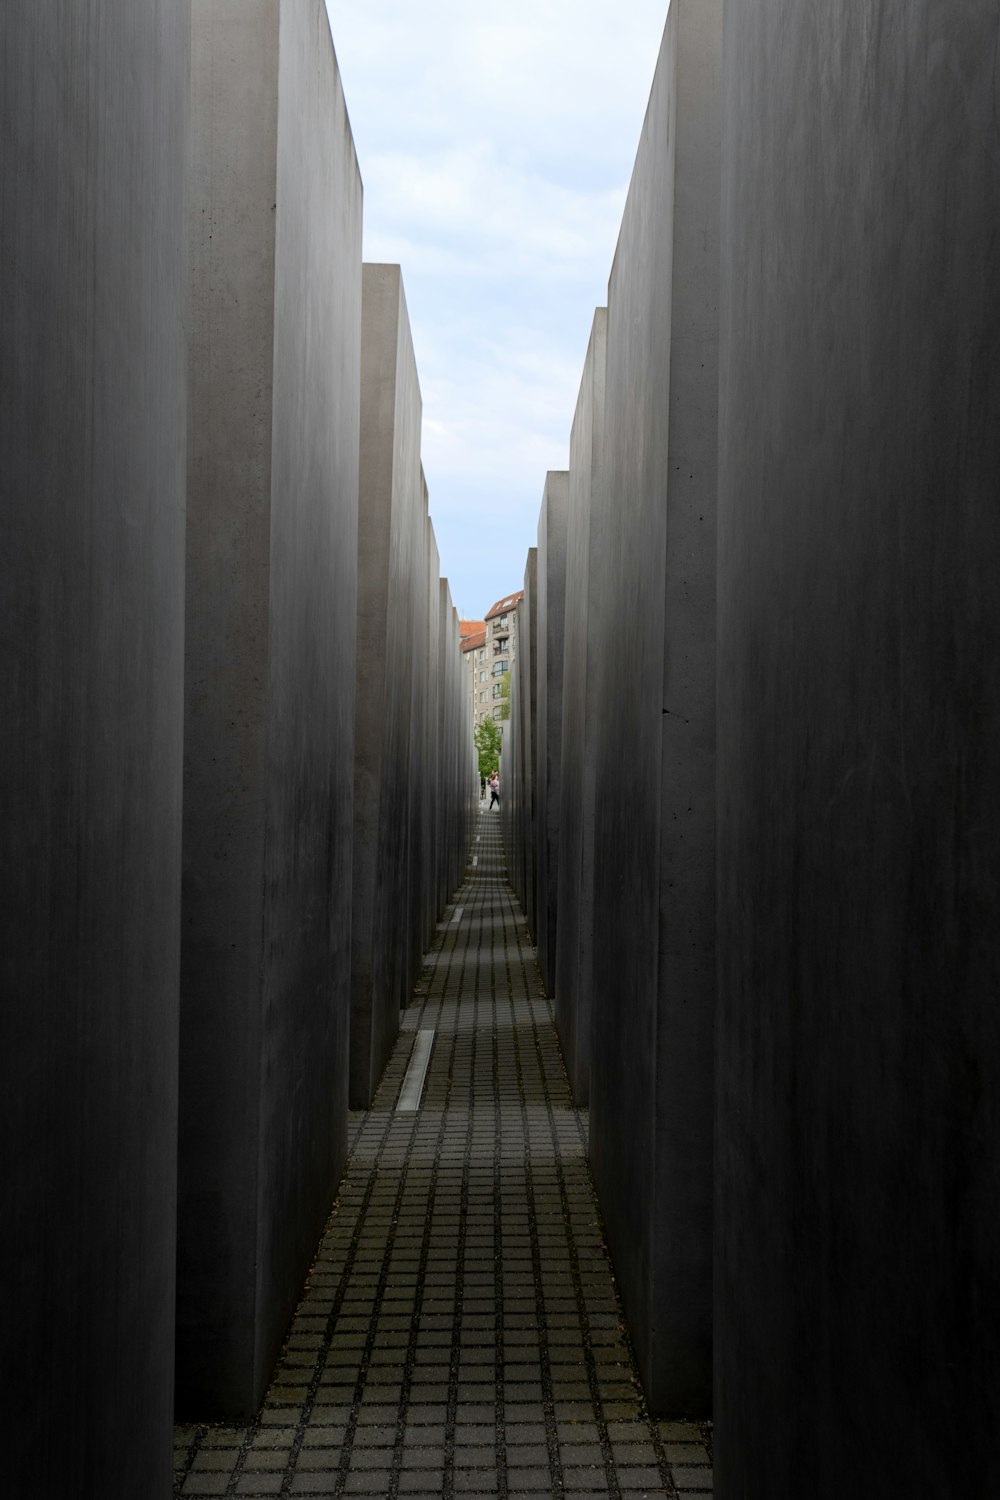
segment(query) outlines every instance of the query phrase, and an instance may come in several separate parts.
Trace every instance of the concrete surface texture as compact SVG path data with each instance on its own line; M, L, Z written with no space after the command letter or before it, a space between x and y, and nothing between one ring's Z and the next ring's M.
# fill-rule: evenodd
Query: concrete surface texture
M577 1104L587 1104L590 1083L591 999L593 984L594 824L594 773L599 711L595 683L604 637L599 623L604 605L628 596L611 593L617 582L605 572L610 561L601 542L607 491L604 467L607 310L596 309L571 431L567 518L565 608L563 628L563 662L558 885L557 899L561 918L557 932L555 972L556 1024Z
M426 687L427 665L423 647L427 606L426 545L429 522L428 491L422 466L419 477L419 506L413 516L409 633L411 669L409 686L411 695L409 763L406 785L406 807L408 831L405 965L400 1003L406 1004L416 981L423 949L421 930L423 852L421 842L423 823L424 781L427 770L426 755L426 726L427 716Z
M345 1178L259 1419L235 1426L182 1425L176 1434L176 1491L180 1496L231 1495L597 1496L706 1497L713 1491L709 1435L698 1423L654 1422L642 1404L600 1227L586 1159L586 1115L574 1109L521 910L509 891L496 814L477 816L480 855L435 937L378 1097L369 1113L357 1117ZM429 1032L434 1044L418 1110L398 1107L417 1035Z
M499 810L502 842L506 854L508 879L515 890L520 866L520 851L517 845L519 831L514 812L519 808L521 792L520 781L520 729L521 717L520 696L516 664L509 676L508 719L500 721L502 740L499 770L502 798Z
M0 1191L5 1493L167 1496L172 1395L182 723L188 31L183 7L161 0L104 6L99 29L79 8L7 1L0 14L0 470L4 518L0 589L4 601L2 807L6 873L2 926L3 1187Z
M528 662L524 650L519 650L512 663L506 680L509 688L508 719L503 722L504 747L500 771L503 793L501 808L502 835L507 858L508 877L523 906L527 863L527 811L529 792L526 777L526 741L530 740L530 695L527 683ZM519 642L523 641L528 631L527 601L523 597L514 608L513 616Z
M521 620L518 630L519 648L516 663L520 669L522 708L521 720L522 728L520 749L523 781L521 820L523 857L521 879L523 889L522 902L531 935L536 937L536 799L534 742L536 733L537 701L537 549L533 547L529 549L523 582L524 596L519 609Z
M608 495L599 597L619 604L605 612L598 669L593 972L592 1159L609 1241L648 1399L658 1414L706 1415L711 1409L712 1293L713 1039L715 992L715 625L718 317L722 3L708 0L669 12L609 287L604 467Z
M424 769L420 786L412 790L420 798L422 818L421 841L421 955L430 943L441 908L436 896L439 827L438 788L438 764L443 748L439 727L439 680L440 664L438 655L440 594L438 586L440 579L440 558L432 521L428 518L426 529L425 565L426 571L425 607L423 625L426 678L425 750Z
M499 772L501 796L499 808L495 809L488 789L487 794L487 807L490 812L496 812L500 818L502 843L507 861L508 878L513 882L513 873L516 869L516 858L514 852L514 829L513 810L517 804L519 796L517 752L517 731L520 717L519 700L515 678L512 673L511 685L510 714L508 719L499 721L501 740Z
M408 932L408 823L410 775L411 683L414 658L411 611L416 560L411 534L423 517L420 441L422 404L400 270L396 265L363 266L358 571L357 722L355 745L354 865L350 1048L351 1060L350 1098L352 1108L368 1106L393 1045L405 996L399 939Z
M205 1418L247 1415L259 1404L337 1183L346 1148L361 305L361 186L323 0L281 6L274 0L196 0L192 11L194 174L191 220L191 383L188 510L177 1353L178 1409Z
M439 579L438 654L440 685L438 731L440 750L437 772L439 786L438 807L437 912L441 911L465 871L473 800L478 807L479 778L466 709L464 668L461 658L459 618L452 602L447 580Z
M537 585L538 603L536 688L537 704L534 749L534 779L536 791L536 938L539 969L548 994L553 995L555 984L562 710L563 638L565 600L566 540L568 497L568 473L552 470L546 476L537 534Z
M409 725L405 779L400 810L404 826L406 842L403 897L399 915L402 926L396 946L401 950L398 1003L403 1007L412 991L418 970L417 910L419 902L419 867L420 807L410 792L418 786L422 772L422 742L423 716L421 670L418 630L422 588L421 571L416 566L409 570L406 655L408 663ZM422 552L423 535L426 516L422 468L420 473L419 508L410 515L408 551L419 556Z
M444 655L443 678L446 684L445 709L452 730L441 737L447 749L446 785L451 791L445 799L443 828L443 866L448 897L464 877L468 860L473 816L478 816L479 800L478 758L469 728L464 667L461 657L461 633L458 613L451 601L450 591L445 583L446 609L442 615L443 626L442 639Z
M997 1234L1000 1221L1000 894L996 854L1000 833L1000 601L996 565L1000 550L1000 334L995 14L986 7L868 1L816 25L803 14L752 1L729 12L726 51L720 510L719 820L720 1006L718 1135L717 1494L743 1497L1000 1493Z

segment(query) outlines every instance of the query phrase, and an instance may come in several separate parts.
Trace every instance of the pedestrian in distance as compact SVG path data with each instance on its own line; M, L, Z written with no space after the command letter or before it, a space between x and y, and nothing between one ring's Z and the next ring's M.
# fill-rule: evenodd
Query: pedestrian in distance
M494 803L499 807L500 793L500 786L498 773L494 772L490 779L490 788L491 798L489 806L491 811Z

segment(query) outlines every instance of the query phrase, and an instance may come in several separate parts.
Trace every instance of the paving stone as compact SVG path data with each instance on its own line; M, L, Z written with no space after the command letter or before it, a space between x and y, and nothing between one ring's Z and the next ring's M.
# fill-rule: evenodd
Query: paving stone
M495 1444L485 1444L476 1446L456 1444L454 1451L454 1464L456 1468L495 1468L496 1462L496 1455Z
M238 1453L229 1447L222 1449L208 1449L203 1447L195 1456L192 1467L193 1472L208 1470L223 1470L231 1472L237 1460Z
M591 1463L569 1465L563 1464L564 1482L567 1488L585 1488L607 1490L607 1474L603 1461L599 1459Z
M672 1465L706 1465L710 1462L707 1450L702 1442L668 1442L663 1444L665 1455Z
M661 1421L656 1424L661 1437L666 1441L679 1442L699 1442L703 1439L699 1427L693 1423L681 1421Z
M396 1433L395 1424L379 1423L366 1424L359 1422L353 1433L353 1446L359 1448L382 1448L391 1449L394 1445Z
M366 1494L387 1495L389 1488L389 1473L388 1469L377 1471L361 1471L353 1468L348 1474L344 1488L344 1492L348 1494ZM327 1491L314 1490L316 1491L305 1491L315 1493Z
M393 1448L380 1446L376 1447L362 1447L355 1444L351 1454L351 1463L352 1469L386 1471L392 1467ZM331 1466L336 1467L335 1463Z
M652 1489L661 1489L661 1483L659 1470L653 1467L645 1468L628 1468L620 1467L616 1470L619 1487L624 1491L642 1491L647 1492Z
M189 1473L184 1480L181 1491L181 1495L216 1495L225 1494L229 1481L230 1471L220 1473L207 1471Z
M564 1465L573 1466L588 1466L596 1464L602 1464L603 1460L602 1448L598 1442L590 1443L569 1443L560 1443L560 1456Z
M338 1467L340 1447L314 1447L303 1445L298 1455L296 1468L303 1470L316 1469L327 1470Z
M404 1448L404 1466L409 1469L436 1469L442 1465L444 1457L444 1443L431 1447L415 1447L407 1444Z
M538 1491L547 1495L551 1493L551 1476L547 1465L540 1464L527 1468L514 1467L508 1469L508 1491L531 1490Z
M712 1468L690 1468L680 1467L672 1470L675 1483L678 1489L695 1493L712 1492Z
M508 1433L506 1440L506 1457L509 1468L531 1467L546 1464L548 1460L548 1450L544 1443L515 1444Z
M223 1448L238 1453L246 1440L246 1429L235 1429L226 1427L208 1428L204 1433L201 1443L202 1450L210 1448ZM294 1433L294 1429L285 1429L289 1443Z
M413 1404L408 1408L406 1419L408 1424L429 1424L443 1421L445 1416L445 1409L443 1405L437 1404Z
M497 1489L497 1476L495 1471L459 1469L455 1469L454 1480L456 1494L465 1491L477 1494L484 1494L495 1493Z
M248 1454L244 1466L247 1471L283 1471L287 1465L289 1450L286 1446L275 1448L259 1447L255 1444Z
M584 1423L593 1418L594 1412L593 1403L589 1400L565 1400L557 1397L554 1404L557 1420L561 1423Z
M445 1436L445 1427L443 1423L439 1426L432 1424L416 1424L407 1428L404 1439L404 1445L405 1449L416 1448L428 1448L438 1445L443 1447Z

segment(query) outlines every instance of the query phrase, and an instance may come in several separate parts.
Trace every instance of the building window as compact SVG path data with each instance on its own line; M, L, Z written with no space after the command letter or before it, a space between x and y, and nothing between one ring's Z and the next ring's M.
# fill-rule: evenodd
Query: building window
M505 630L508 628L508 615L503 613L494 629Z
M480 662L486 658L486 648L481 648L478 653Z
M481 670L479 676L480 683L487 681L488 674L485 670Z
M505 661L498 661L493 664L493 677L499 677L509 672L509 664Z

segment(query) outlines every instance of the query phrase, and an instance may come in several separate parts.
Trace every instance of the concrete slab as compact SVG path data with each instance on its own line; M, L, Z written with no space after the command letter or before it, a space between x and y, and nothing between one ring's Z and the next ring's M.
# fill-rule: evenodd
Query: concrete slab
M411 701L414 643L411 614L413 587L413 535L417 510L423 508L420 465L421 397L400 269L394 265L365 264L362 275L361 410L358 551L357 725L355 767L350 1100L352 1109L370 1104L398 1030L400 1008L407 1002L404 933L408 932L407 818L401 815L409 806Z
M0 648L4 701L0 781L6 879L2 904L3 1220L0 1255L4 1491L11 1495L167 1495L169 1490L174 1278L183 661L186 237L189 35L184 7L160 0L102 8L99 27L90 9L8 0L0 11L0 463L4 521L0 576L5 621Z
M607 593L609 557L601 543L607 490L604 462L607 311L600 307L595 313L571 434L567 521L560 789L561 800L558 901L561 919L557 933L555 978L556 1022L574 1096L581 1106L589 1101L592 996L593 989L595 760L597 735L607 728L597 721L603 707L598 701L597 674L605 639L601 621L603 602L627 596Z
M405 906L406 920L403 945L405 964L402 975L401 1005L409 1004L420 967L422 948L420 933L422 901L422 791L426 768L426 680L427 664L424 649L427 610L425 550L428 521L428 493L425 476L420 467L416 506L412 512L409 544L406 550L409 578L408 596L409 604L407 652L409 659L410 729L404 801L407 838Z
M426 534L425 653L426 669L425 765L422 785L415 793L420 797L423 821L421 839L422 860L421 891L422 901L420 945L422 955L431 941L439 911L443 908L437 897L439 853L442 834L441 822L440 771L445 743L439 729L441 688L440 679L441 665L438 649L440 633L440 559L432 522L428 519ZM456 727L449 721L449 729Z
M596 771L591 1152L612 1254L651 1409L661 1416L706 1416L711 1404L712 1298L713 1038L715 995L715 633L718 290L722 4L710 1L670 9L609 287L605 454L608 493L600 599L616 601L605 615L597 690L599 734Z
M539 968L548 994L554 993L556 943L562 715L562 697L568 473L550 471L546 478L538 526L537 567L538 610L536 687L537 697L535 752L537 899L536 936Z
M1000 1493L997 1239L1000 1172L1000 886L997 879L1000 607L995 564L1000 551L999 181L995 156L995 17L973 6L953 10L867 1L815 28L801 15L755 3L727 10L720 504L719 826L720 925L716 1493L725 1497Z
M537 591L537 547L529 549L523 581L524 597L519 607L520 621L518 632L518 661L520 665L521 725L520 755L522 768L521 835L523 850L521 880L523 891L522 900L530 932L534 938L537 930L536 911L537 894L536 881L536 803L534 743L536 732L537 704L537 642L538 628Z
M346 1149L357 554L361 186L324 5L318 0L291 6L268 0L195 0L193 15L194 192L191 219L191 423L189 451L177 1378L179 1411L203 1419L247 1416L257 1409L336 1187Z
M440 833L437 867L437 911L443 910L456 880L454 849L457 844L456 821L460 808L453 796L458 780L457 750L453 735L448 734L448 725L452 720L455 684L451 660L451 649L453 642L453 609L448 582L442 577L438 584L439 603L438 618L438 668L441 690L439 702L438 733L442 754L438 772L438 799L441 810Z
M501 846L504 852L505 870L508 880L512 879L513 822L511 812L516 794L516 762L514 728L516 720L500 721L501 741L499 760L500 794L499 807L495 809L489 803L489 815L498 816L501 828Z
M524 760L523 745L526 726L524 709L523 656L519 650L507 678L509 696L507 701L508 719L503 722L503 759L500 769L503 797L501 805L501 819L509 880L519 899L523 901L525 859L524 836ZM527 627L523 598L513 610L519 642Z

